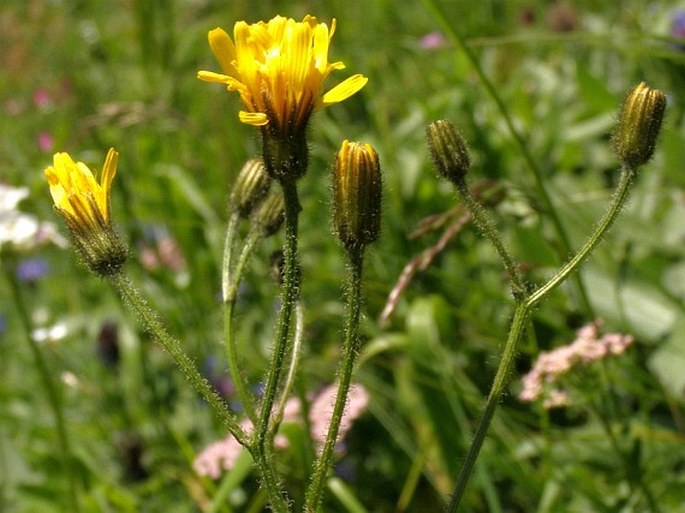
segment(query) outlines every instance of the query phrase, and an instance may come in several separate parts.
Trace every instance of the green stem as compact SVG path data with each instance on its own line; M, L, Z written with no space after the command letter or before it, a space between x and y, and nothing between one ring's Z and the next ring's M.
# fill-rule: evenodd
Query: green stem
M496 88L486 75L481 65L481 61L467 44L462 35L452 27L445 15L437 6L434 0L423 0L427 7L433 14L443 29L459 47L467 58L477 74L486 91L495 103L513 139L530 170L532 171L536 188L545 210L549 214L561 245L561 252L565 255L571 254L571 246L569 237L554 206L544 181L543 173L530 152L522 136L516 128L504 102L498 93ZM577 288L584 308L588 314L592 315L593 310L584 284L580 275L576 275L575 279Z
M254 229L249 233L234 272L229 277L224 289L224 343L225 355L237 395L243 406L248 417L254 425L256 421L256 414L252 397L248 389L239 365L233 323L237 293L237 289L241 281L244 270L257 244L262 238L262 231ZM223 261L226 266L224 270L224 278L228 273L227 268L231 265L230 256Z
M304 513L315 513L322 499L322 493L333 454L346 403L356 359L359 353L361 339L358 335L361 301L361 282L363 263L363 246L354 246L349 250L350 266L350 273L347 306L348 310L342 359L338 376L339 384L331 420L320 458L316 464L306 495Z
M543 299L550 292L555 289L572 274L583 261L592 251L611 227L620 211L624 205L630 193L633 182L636 175L636 169L624 166L621 172L619 184L613 198L611 205L600 221L594 233L587 240L581 249L577 252L575 256L566 263L551 280L531 294L528 300L532 307Z
M131 283L122 273L109 276L112 283L118 292L138 314L141 320L150 333L157 339L172 357L186 378L196 390L208 402L228 431L235 437L237 441L251 452L258 466L264 486L268 493L274 510L279 513L289 511L287 501L281 492L274 470L267 460L259 457L259 452L252 446L250 438L238 422L235 416L228 408L226 404L213 389L210 383L201 375L193 361L182 349L179 342L168 334L158 317L147 305L145 301Z
M284 212L285 235L284 250L284 265L280 312L271 363L267 377L263 398L256 428L255 448L258 460L263 468L269 467L273 468L273 448L270 442L270 421L279 382L282 374L291 331L292 314L299 295L299 276L297 250L298 242L298 226L300 207L295 179L283 178L280 182L283 190L285 207ZM276 511L289 511L288 503L283 502L283 508Z
M502 261L511 281L511 288L514 298L518 301L524 298L526 291L525 284L517 266L513 261L502 240L502 238L495 224L486 211L476 200L473 196L463 176L460 176L460 179L456 181L455 186L462 200L471 214L476 224L486 238L488 238L495 248Z
M478 456L503 391L508 381L509 374L515 357L517 346L522 334L531 309L526 302L521 302L516 305L509 333L503 352L484 411L473 440L462 465L447 511L449 513L455 513L462 497Z
M283 417L286 404L292 392L295 383L295 379L299 362L299 358L302 346L304 320L301 301L297 301L295 308L295 321L293 341L289 368L276 412L273 418L273 425L271 429L270 437L273 438L278 430Z
M522 301L517 301L508 337L503 352L483 414L457 480L447 511L449 513L456 513L458 507L473 469L498 404L506 387L518 345L531 312L539 302L555 289L577 269L608 232L627 200L636 174L636 169L623 166L620 181L611 203L595 230L578 252L548 282Z
M200 395L207 401L221 421L242 445L249 446L249 437L239 424L235 416L228 408L226 404L214 390L211 385L199 372L196 365L181 347L179 341L175 339L169 334L157 315L150 308L130 281L121 272L107 277L120 295L138 315L145 327L155 339L159 342L175 361L182 373Z
M232 212L229 217L224 246L222 265L222 298L224 303L228 302L230 293L231 285L234 281L232 278L232 256L235 243L235 238L237 233L237 229L240 217L238 212Z
M56 386L47 363L41 349L32 336L32 323L20 287L15 278L7 268L6 274L18 313L28 341L44 388L52 411L57 432L60 447L58 449L67 480L69 509L77 513L81 512L81 506L78 499L76 479L74 473L70 441L67 433L61 394L61 390Z

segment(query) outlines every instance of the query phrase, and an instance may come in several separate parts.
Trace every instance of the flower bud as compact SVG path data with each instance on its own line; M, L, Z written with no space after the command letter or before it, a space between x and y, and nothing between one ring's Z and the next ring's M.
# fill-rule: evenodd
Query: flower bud
M285 206L283 193L279 190L278 192L274 192L267 196L259 205L252 215L252 222L259 226L266 238L273 235L279 230L284 221L284 210Z
M230 195L230 208L234 211L238 211L241 217L248 217L254 208L262 201L269 189L271 180L266 171L266 168L261 158L256 157L250 159L244 164L239 173Z
M619 160L624 164L634 168L644 164L650 159L654 151L657 137L659 133L666 106L666 97L660 90L650 88L643 81L627 95L622 106L617 125L612 138L613 149Z
M452 123L446 120L437 120L428 125L426 132L428 145L433 162L440 174L453 183L463 180L470 166L470 159L468 149L465 141L461 134L456 130Z
M333 214L334 226L338 237L346 248L365 245L374 241L378 238L380 230L381 191L382 187L380 166L377 154L369 144L362 144L345 140L336 156L333 168Z

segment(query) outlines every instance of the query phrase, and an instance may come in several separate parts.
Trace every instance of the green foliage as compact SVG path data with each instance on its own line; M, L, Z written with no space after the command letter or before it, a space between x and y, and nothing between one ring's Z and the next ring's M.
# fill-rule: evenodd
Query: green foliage
M437 242L455 219L455 193L435 176L425 145L425 124L446 117L462 130L473 156L469 181L494 180L498 192L486 202L530 284L542 283L567 258L526 163L495 105L464 56L446 38L430 49L420 39L439 28L425 3L361 2L218 2L206 0L144 0L133 2L32 0L4 2L0 8L0 109L0 183L30 188L19 209L56 222L42 172L55 150L98 166L111 146L121 153L113 195L113 221L134 250L129 268L148 299L199 365L223 360L220 291L221 250L229 189L243 162L260 150L255 131L239 122L237 96L196 80L196 70L217 68L205 39L207 30L284 14L298 18L309 12L326 21L338 18L331 58L348 64L329 81L360 71L369 77L368 87L347 102L314 114L309 134L311 169L301 182L300 246L305 327L302 365L296 388L303 397L331 381L341 350L345 259L329 222L330 164L343 138L372 143L379 153L384 183L381 239L369 250L365 268L364 341L357 377L372 394L369 409L348 435L329 487L325 512L441 512L451 491L494 376L512 311L508 282L494 249L468 223L411 279L386 324L376 322L405 264ZM590 301L589 310L572 279L535 310L518 356L516 372L495 419L464 501L463 512L649 512L649 493L662 512L683 511L683 414L685 383L684 265L685 53L669 36L673 2L577 3L565 14L575 30L559 32L559 3L442 0L442 7L473 49L537 164L574 249L581 244L609 201L618 175L608 138L623 94L641 80L667 92L670 102L654 160L641 171L632 199L614 229L579 272ZM14 275L21 260L29 256L47 260L50 274L21 286L33 329L64 326L67 335L45 340L40 347L60 388L83 512L261 511L265 502L246 454L218 482L195 474L191 461L209 443L224 436L211 412L103 282L90 276L65 249L45 245L27 255L1 250L0 273ZM9 513L65 511L66 484L52 415L5 275L0 280L0 510ZM517 400L521 379L541 352L572 342L577 327L604 318L604 330L632 334L636 340L625 354L589 367L567 381L578 402L552 411ZM269 259L282 243L278 237L259 246L238 296L236 335L244 373L252 388L258 390L269 355L278 289ZM280 469L293 495L302 494L312 450L305 432L292 427ZM107 321L118 327L118 363L103 358L101 328ZM417 236L409 236L425 217L447 215ZM176 258L170 265L160 244L173 244ZM220 362L209 377L228 377Z

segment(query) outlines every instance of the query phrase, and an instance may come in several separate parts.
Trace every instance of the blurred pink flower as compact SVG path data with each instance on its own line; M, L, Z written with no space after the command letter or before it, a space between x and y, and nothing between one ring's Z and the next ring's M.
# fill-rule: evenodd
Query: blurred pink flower
M166 227L159 225L153 225L146 228L146 235L150 242L141 248L140 253L140 259L144 267L150 271L155 271L163 267L178 273L186 271L186 261L181 248L178 243L168 231Z
M243 448L231 434L222 440L212 443L197 456L193 464L194 470L200 475L218 479L224 470L231 470ZM310 415L311 435L319 451L322 448L330 422L338 384L328 386L313 399L310 406ZM363 385L351 385L349 393L347 406L341 424L338 436L338 441L342 440L351 428L353 423L366 409L370 397ZM282 423L301 423L301 405L298 398L290 398L284 406ZM286 450L289 446L287 437L278 433L274 441L275 447L280 450ZM243 420L241 425L249 434L253 428L250 420Z
M49 132L40 132L38 136L38 145L40 150L44 152L49 153L53 151L54 145L54 139L53 135Z
M310 409L311 435L317 446L318 451L322 449L331 420L337 389L337 384L326 387L315 399L312 403ZM351 428L355 420L366 410L370 397L365 388L361 385L351 385L348 395L346 408L339 429L338 436L336 441L339 442L344 438Z
M48 90L44 88L40 88L35 90L33 94L33 101L35 106L39 108L46 108L50 106L52 102L51 96Z
M446 40L442 33L437 31L433 31L426 34L419 39L419 44L421 48L428 50L437 49L442 48L446 46Z
M197 474L203 476L207 476L213 479L218 479L224 470L230 470L234 465L243 448L237 440L231 434L229 436L206 447L194 460L193 467ZM241 422L240 426L248 432L252 432L252 423L247 419Z
M542 399L544 408L552 408L568 404L570 400L568 392L554 386L555 382L578 365L586 365L609 356L621 355L634 340L633 336L616 333L610 333L599 337L599 329L603 323L600 319L579 329L576 334L576 338L571 344L559 347L549 352L541 352L531 370L522 379L522 389L518 396L521 401L530 402Z
M243 448L240 444L231 434L221 440L213 443L206 447L194 460L193 467L198 475L210 477L213 479L218 479L224 470L230 470L234 465L239 455ZM298 398L289 398L284 407L282 423L297 422L300 412L300 403ZM283 435L277 434L274 440L274 444L277 449L285 450L289 447L287 438ZM249 434L253 431L253 425L249 419L245 419L240 424L243 429Z

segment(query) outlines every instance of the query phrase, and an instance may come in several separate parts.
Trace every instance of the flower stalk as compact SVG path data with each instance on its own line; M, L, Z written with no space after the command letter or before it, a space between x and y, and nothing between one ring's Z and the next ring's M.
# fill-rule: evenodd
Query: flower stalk
M546 297L574 273L608 233L628 199L634 183L638 166L646 163L652 156L665 111L666 99L662 92L641 83L630 92L624 101L613 137L613 149L622 166L619 182L610 204L591 235L573 257L557 271L551 279L531 293L518 297L508 336L483 414L463 464L447 509L447 513L456 513L494 414L508 381L517 348L532 310ZM645 487L644 492L653 510L654 502L649 489Z
M255 445L260 457L271 460L273 453L269 437L271 416L279 383L283 372L285 359L289 345L293 312L299 296L298 229L300 207L296 182L292 180L281 180L285 207L284 214L285 233L284 252L283 282L281 290L281 303L272 358L267 377L257 425Z
M470 166L470 158L466 143L462 136L448 120L438 120L430 124L427 128L427 141L434 164L439 173L453 184L480 231L492 244L496 250L503 264L511 282L512 295L517 301L522 299L526 291L525 283L518 268L505 246L501 235L495 223L484 208L476 201L466 181L466 176Z
M361 289L364 249L379 237L380 229L382 183L380 165L377 153L371 145L344 140L336 156L332 171L333 193L332 198L333 224L338 238L345 249L349 263L349 278L347 291L347 311L342 358L338 372L338 388L331 420L321 454L315 464L305 498L304 513L316 513L323 497L323 490L331 463L350 388L351 380L361 345L361 339L358 333L361 308Z
M214 390L208 380L202 376L196 365L188 355L181 347L180 342L169 334L159 317L147 304L130 280L122 273L116 273L109 277L110 282L119 295L131 309L135 312L146 329L162 346L173 359L183 374L193 387L205 400L212 408L221 422L236 438L242 445L247 445L249 440L248 436L239 424L234 414L229 410L227 405Z
M595 229L577 253L547 282L536 290L517 301L508 335L490 392L486 401L485 408L459 474L446 513L456 513L469 479L474 467L497 406L508 383L516 352L531 313L538 304L575 272L605 236L614 223L629 196L636 172L633 168L624 166L622 170L620 180L611 203Z
M256 421L256 415L253 396L249 392L241 371L238 359L233 323L237 291L248 263L255 249L261 240L276 233L283 222L283 199L281 193L273 193L260 203L252 213L252 220L249 231L235 269L231 272L231 260L230 253L224 259L224 276L227 282L224 297L224 343L226 357L237 394L249 418L254 425ZM229 246L227 236L227 247Z
M552 199L552 195L544 179L544 173L529 149L524 136L516 127L507 107L492 81L487 76L483 68L482 61L467 43L463 35L456 30L454 26L434 0L423 0L428 9L432 12L441 27L463 53L475 71L488 96L493 100L514 142L532 174L534 185L545 212L549 216L558 238L560 248L559 252L565 256L572 253L570 238ZM576 274L574 278L579 298L585 311L593 317L593 309L581 274Z
M350 272L347 293L347 316L342 358L338 375L339 382L331 420L321 454L315 464L312 476L306 493L305 504L303 511L307 513L316 513L323 496L323 491L331 464L341 422L346 404L356 360L361 348L361 339L358 333L361 305L361 286L363 266L363 246L353 246L348 253Z
M224 327L224 348L226 360L231 374L237 395L248 417L254 425L256 418L253 398L249 392L241 371L238 358L233 325L238 286L241 282L244 270L258 243L273 230L272 221L277 230L280 223L272 219L274 215L264 220L263 207L271 182L261 158L253 158L248 160L242 168L232 189L229 201L229 212L222 265L222 294L224 305L223 319ZM233 254L240 219L253 215L253 221L238 261L233 270ZM269 209L268 214L272 214L276 207ZM272 205L275 201L270 201L267 205Z

